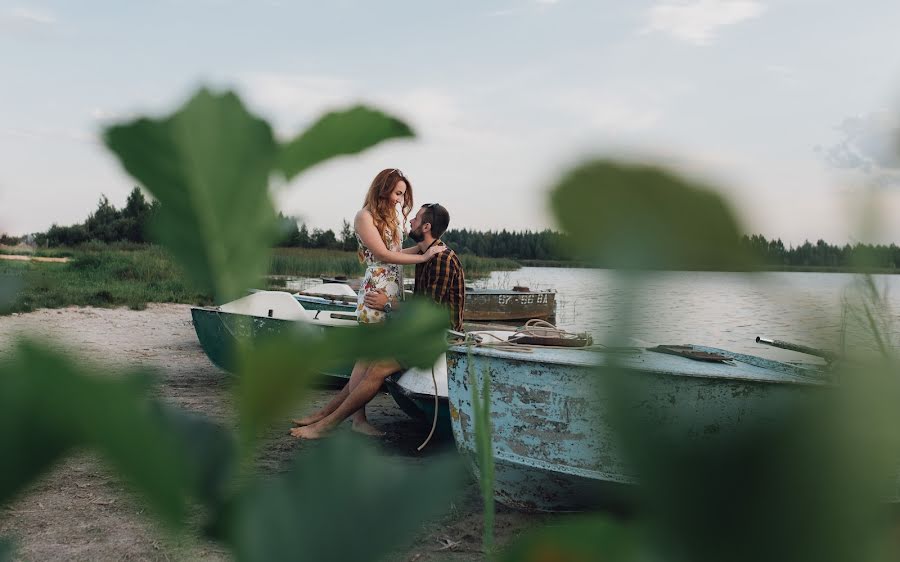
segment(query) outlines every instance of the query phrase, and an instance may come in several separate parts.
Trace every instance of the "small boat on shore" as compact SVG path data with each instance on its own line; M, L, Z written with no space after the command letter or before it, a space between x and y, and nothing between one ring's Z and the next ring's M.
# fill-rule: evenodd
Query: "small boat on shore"
M194 328L202 348L211 361L220 368L231 373L235 372L235 354L239 339L254 341L294 329L300 325L314 329L323 329L354 326L358 324L355 315L326 310L307 311L291 293L277 291L255 291L247 296L216 307L192 307L191 312ZM348 378L352 369L351 363L325 375L341 380Z
M301 327L312 329L339 329L358 325L354 308L351 314L329 310L306 309L306 302L287 292L275 291L255 291L243 298L215 307L191 307L193 324L200 344L209 359L222 370L235 373L236 351L240 339L255 341ZM390 375L385 385L399 407L411 417L432 423L436 403L438 407L437 435L450 437L450 422L447 398L446 360L442 355L433 366L433 371L413 368ZM349 378L354 364L349 362L323 374L334 384L343 385Z
M815 366L799 366L702 346L664 346L660 349L627 348L610 360L612 351L531 347L525 352L507 344L500 347L468 344L452 346L447 353L449 406L455 442L478 479L475 430L469 371L474 374L476 389L488 379L492 429L491 444L494 456L495 499L505 505L525 511L547 512L583 510L602 504L619 505L627 503L636 478L625 459L611 424L609 398L603 395L603 376L622 371L638 389L631 404L616 404L653 422L652 426L701 439L728 439L747 419L760 420L771 407L789 407L791 401L809 396L810 390L830 384L827 373Z

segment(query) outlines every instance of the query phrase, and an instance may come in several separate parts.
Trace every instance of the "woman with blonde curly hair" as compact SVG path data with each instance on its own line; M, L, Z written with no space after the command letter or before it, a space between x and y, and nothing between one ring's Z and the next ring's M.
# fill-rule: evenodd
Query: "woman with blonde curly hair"
M402 244L407 219L413 207L413 195L411 182L398 168L383 169L376 175L369 188L362 209L355 215L354 224L359 245L358 253L361 261L367 265L363 282L358 295L357 311L359 323L369 324L381 322L397 301L403 298L402 265L426 262L445 249L441 246L434 246L421 255L416 245L404 250ZM372 397L380 386L384 367L359 361L355 364L349 383L321 411L293 422L300 426L291 430L292 436L311 439L320 437L352 413L353 430L378 437L384 433L369 424L365 412L365 402L353 412L343 403L354 390L367 396L373 387ZM389 302L384 311L365 306L365 294L376 290L386 294ZM370 368L379 373L379 377L365 377ZM368 381L360 388L360 383L367 379L381 379Z

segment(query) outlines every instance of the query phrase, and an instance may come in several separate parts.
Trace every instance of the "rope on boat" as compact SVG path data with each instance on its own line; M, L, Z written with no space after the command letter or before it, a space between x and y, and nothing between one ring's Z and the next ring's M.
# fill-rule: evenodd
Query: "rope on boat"
M465 343L479 347L488 347L511 351L530 353L537 349L553 348L560 349L572 349L607 348L601 344L594 344L592 338L589 334L572 332L558 327L551 323L540 319L532 319L527 321L525 325L515 329L516 334L505 340L490 331L475 331L467 332ZM529 341L529 343L517 343L516 339ZM566 342L561 345L555 344L550 342ZM497 341L484 341L486 337ZM542 338L545 342L541 342Z
M434 411L432 427L426 439L417 447L417 451L421 451L430 441L436 429L439 409L439 402L438 391L435 372L434 371L434 367L433 364L431 370L434 388Z

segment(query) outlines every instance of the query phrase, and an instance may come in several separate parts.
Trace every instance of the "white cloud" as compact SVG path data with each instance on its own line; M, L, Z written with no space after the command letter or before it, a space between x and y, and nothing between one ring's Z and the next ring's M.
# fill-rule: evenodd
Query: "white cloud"
M51 127L32 127L27 129L15 128L10 128L0 129L0 134L7 135L16 138L33 141L59 141L74 142L86 144L100 144L96 135L89 131L75 128Z
M37 24L47 25L51 25L57 22L57 18L52 13L34 8L19 7L11 11L11 16L13 19L17 19Z
M35 33L40 33L51 28L58 23L57 17L51 12L41 9L30 7L18 7L16 8L0 11L0 32L16 35L31 35Z
M900 137L900 116L887 110L846 118L836 129L841 137L837 144L826 148L816 147L816 151L822 154L826 161L835 168L860 172L867 175L872 185L883 187L900 185L900 147L897 142Z
M663 32L677 39L697 45L706 45L712 42L718 29L723 26L736 24L746 20L758 17L765 11L765 5L755 0L659 0L648 12L646 25L641 33Z
M560 0L536 0L537 3L543 5L551 5L558 4Z
M584 121L590 127L606 132L636 132L649 130L662 118L662 112L653 102L644 102L621 95L580 89L561 92L555 98L556 108Z
M304 125L324 112L347 106L360 100L361 86L350 80L326 75L303 75L283 73L252 73L239 77L238 81L243 99L257 111L269 117L281 135L293 135L297 133L298 127Z

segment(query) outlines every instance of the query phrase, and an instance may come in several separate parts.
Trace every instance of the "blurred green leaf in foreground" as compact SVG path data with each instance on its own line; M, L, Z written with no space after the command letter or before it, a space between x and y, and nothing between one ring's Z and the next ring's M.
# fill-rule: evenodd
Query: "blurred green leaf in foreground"
M157 420L154 403L147 396L149 378L146 372L132 372L119 377L104 376L78 367L67 357L35 343L23 341L11 356L0 362L0 498L0 504L8 502L37 475L46 471L65 454L75 448L90 447L100 451L140 493L166 523L174 527L182 523L185 507L184 497L190 487L185 478L185 465L176 435L165 432Z
M638 480L636 513L617 528L601 520L582 519L536 533L509 551L509 560L660 560L684 562L753 561L884 561L897 559L898 552L889 502L898 500L900 371L887 353L867 360L839 362L818 384L778 384L779 395L725 433L700 431L709 412L687 410L677 403L652 402L644 387L646 376L616 367L617 357L609 357L607 369L598 372L611 412L616 438ZM622 280L640 280L642 270L673 269L746 269L750 264L737 246L738 223L723 201L706 187L697 186L657 168L596 161L577 168L565 177L551 197L560 223L573 236L579 252L596 263L632 271ZM884 324L875 318L878 305L869 284L868 300L877 304L861 309L875 339ZM636 304L622 305L621 313L627 316L640 307L640 291L634 290ZM625 340L631 322L620 317L618 340ZM746 398L736 394L720 406L739 408ZM636 540L645 556L633 557Z
M357 153L386 139L412 136L412 131L399 120L368 108L360 107L328 114L295 140L279 146L268 123L248 112L238 97L232 93L216 94L204 89L195 94L183 107L168 117L160 119L143 118L108 128L105 137L106 145L117 155L126 171L142 184L162 205L152 228L154 237L167 247L201 289L211 289L219 302L230 300L258 281L268 265L270 247L278 234L276 216L269 194L269 178L278 171L289 178L333 156Z
M445 511L464 480L464 471L456 458L433 459L425 466L412 467L402 464L402 460L383 457L364 445L359 437L344 434L316 444L299 455L288 473L265 480L259 480L243 490L233 511L231 538L238 560L307 560L319 562L338 561L379 560L388 551L402 546L425 521Z
M722 199L709 188L686 181L663 169L650 166L626 164L607 160L594 160L578 167L564 176L551 194L551 205L561 226L571 237L575 253L601 266L628 270L665 269L676 270L747 269L750 264L746 251L739 246L740 230L734 214Z

